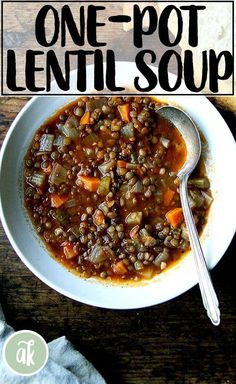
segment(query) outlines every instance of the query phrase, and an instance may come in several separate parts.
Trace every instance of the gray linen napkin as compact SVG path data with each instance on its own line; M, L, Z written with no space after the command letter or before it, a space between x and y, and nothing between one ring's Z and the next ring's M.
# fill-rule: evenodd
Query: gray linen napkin
M80 384L106 384L103 378L93 366L93 365L86 360L83 355L76 351L71 343L63 336L53 341L48 344L49 350L49 358L47 363L43 369L38 373L29 377L25 377L14 374L4 364L2 356L2 351L5 340L15 331L6 323L5 318L0 304L0 383L3 384Z

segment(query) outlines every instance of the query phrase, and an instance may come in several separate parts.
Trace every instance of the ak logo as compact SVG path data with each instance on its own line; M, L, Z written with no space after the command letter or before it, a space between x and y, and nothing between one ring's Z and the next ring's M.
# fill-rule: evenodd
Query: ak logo
M39 372L45 365L48 359L48 348L47 344L43 338L38 333L31 331L27 330L23 330L14 333L7 339L4 345L3 350L3 359L6 365L10 370L16 374L23 376L30 376L35 374Z

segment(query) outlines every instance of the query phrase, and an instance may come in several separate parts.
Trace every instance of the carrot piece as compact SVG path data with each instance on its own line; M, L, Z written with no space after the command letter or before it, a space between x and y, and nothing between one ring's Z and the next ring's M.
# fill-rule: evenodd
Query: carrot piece
M101 210L97 209L96 210L94 213L93 218L94 223L99 226L100 225L104 224L105 222L105 216L103 212Z
M167 212L165 216L166 216L167 220L172 227L177 228L183 221L184 220L182 208L176 208Z
M164 206L169 206L169 205L171 202L175 194L176 193L172 190L168 188L164 193L163 200Z
M118 160L117 163L117 167L124 168L126 168L126 162L122 160Z
M96 192L100 184L100 179L95 177L79 175L78 177L83 183L84 188L89 191L92 192Z
M64 254L68 260L69 259L70 259L77 256L78 254L79 253L75 252L74 247L72 243L66 242L67 243L62 243L64 244L63 249Z
M43 169L44 173L47 175L51 174L52 168L51 164L50 163L48 167Z
M118 110L123 121L128 122L132 121L131 120L130 115L130 106L127 102L127 104L120 105L118 106Z
M64 203L67 199L68 198L64 196L60 196L56 194L51 194L51 207L56 208L58 208L64 204Z
M81 118L80 123L81 125L90 124L90 112L88 111L87 110Z
M114 264L113 265L113 270L115 274L123 275L123 274L127 273L127 269L122 260Z

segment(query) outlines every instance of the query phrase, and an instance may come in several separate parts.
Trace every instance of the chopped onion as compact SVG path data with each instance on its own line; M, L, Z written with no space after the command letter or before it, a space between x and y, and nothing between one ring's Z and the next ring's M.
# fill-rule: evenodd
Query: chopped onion
M143 213L141 212L132 212L128 214L125 219L125 222L130 225L140 225L142 220Z
M204 200L205 200L203 195L202 194L199 190L190 190L189 193L191 197L194 201L195 202L195 206L198 207L198 208L203 206L204 204Z
M79 123L76 117L77 116L72 115L70 116L69 116L61 130L62 130L62 133L67 137L72 138L70 139L75 139L79 138L80 133L78 132L76 128L79 126Z
M84 148L84 151L88 158L91 159L95 158L96 156L95 157L95 153L94 149L90 148Z
M208 178L206 177L201 177L197 178L194 178L189 180L188 184L191 185L192 185L200 189L208 189L210 187L210 183Z
M170 140L164 137L161 137L160 140L161 144L166 148L168 149L170 146Z
M111 179L109 176L105 176L101 179L99 187L97 191L98 194L102 196L106 196L110 191Z
M161 270L163 270L167 267L167 263L165 262L161 262L160 267Z
M55 146L63 146L63 142L64 138L63 136L57 136L54 141L53 144Z
M194 199L193 199L189 193L188 194L188 201L191 209L195 208L196 207L196 203Z
M203 196L205 200L206 205L207 207L210 206L213 200L213 198L205 192L203 190L201 193Z
M131 230L129 234L130 234L130 238L133 240L138 238L139 235L138 234L140 226L139 225L135 225Z
M122 136L128 138L132 138L134 135L134 130L133 123L131 122L127 124L123 127L122 126L121 132L120 130Z
M144 266L142 262L143 261L137 260L134 264L135 270L141 270L145 267Z
M154 275L155 272L153 266L146 266L144 269L140 270L139 270L136 272L144 278L147 279L151 279Z
M92 112L96 109L103 109L101 108L105 105L107 105L108 99L105 97L98 97L100 98L91 99L86 102L86 109L91 112Z
M61 224L66 224L67 220L68 220L68 216L67 212L64 211L60 209L58 209L54 211L52 215L53 219L60 223Z
M93 246L88 258L89 261L94 264L98 264L103 262L109 258L114 258L114 253L110 247L108 246L94 245L96 246Z
M129 191L132 193L142 193L143 189L143 185L141 181L139 180L138 180Z

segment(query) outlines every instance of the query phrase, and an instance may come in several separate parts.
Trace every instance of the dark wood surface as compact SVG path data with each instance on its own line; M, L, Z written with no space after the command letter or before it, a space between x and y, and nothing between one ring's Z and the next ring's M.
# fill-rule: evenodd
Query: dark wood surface
M40 333L48 341L65 334L76 348L88 358L101 373L109 384L173 384L236 384L236 349L235 330L236 314L235 305L236 257L235 253L236 239L234 239L220 263L215 267L211 274L219 298L221 311L221 326L215 327L211 324L203 310L198 287L194 288L172 301L161 305L139 310L120 311L100 309L79 303L65 297L49 288L29 271L14 252L2 228L0 228L0 300L8 322L16 329L31 329ZM27 98L0 98L0 135L2 141L13 119L26 102ZM221 112L232 129L235 129L235 119L233 114ZM231 196L235 199L235 192Z

